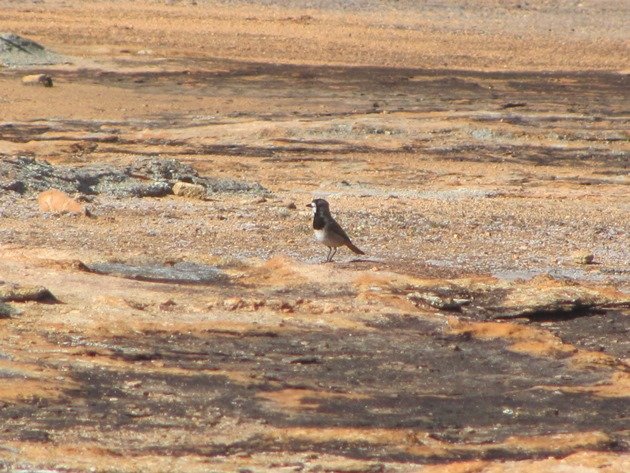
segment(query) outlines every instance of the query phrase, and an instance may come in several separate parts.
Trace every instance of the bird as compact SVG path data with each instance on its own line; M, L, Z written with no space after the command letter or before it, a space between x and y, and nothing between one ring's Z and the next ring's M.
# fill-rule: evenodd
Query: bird
M355 253L361 255L366 254L356 246L355 246L345 232L332 216L330 212L329 204L325 199L316 198L306 207L311 207L313 214L313 226L315 239L329 248L325 263L331 262L339 247L346 246Z

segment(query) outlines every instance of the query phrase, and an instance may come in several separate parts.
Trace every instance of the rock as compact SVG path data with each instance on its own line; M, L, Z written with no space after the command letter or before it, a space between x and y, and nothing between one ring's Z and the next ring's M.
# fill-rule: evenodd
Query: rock
M563 317L569 315L596 309L617 308L630 308L630 298L623 295L599 291L594 288L585 287L561 281L557 281L552 278L541 276L524 285L516 285L508 291L500 302L496 305L485 306L484 308L493 314L493 318L517 318L521 317L534 318Z
M157 181L168 181L172 184L178 181L191 182L198 177L197 171L191 166L174 159L162 159L154 157L144 157L134 160L126 169L124 173L132 177L156 180Z
M162 311L172 311L178 305L171 299L169 299L164 302L160 303L158 307Z
M173 185L172 191L174 195L190 198L198 199L202 200L206 198L206 190L204 186L199 184L193 184L185 182L179 181Z
M224 273L215 266L183 261L172 264L155 263L137 264L129 264L121 262L112 262L92 263L87 265L87 269L91 272L110 275L137 280L183 284L207 284L226 280L229 278Z
M49 432L43 430L35 429L27 429L19 432L18 436L19 440L23 441L34 442L46 442L50 441L50 436Z
M294 312L295 308L289 301L278 299L268 299L266 302L266 306L272 310L281 312L288 313Z
M594 255L587 250L580 250L575 252L571 256L572 260L577 264L581 264L586 265L594 263Z
M233 311L241 308L245 306L245 302L240 298L234 297L233 298L229 298L224 300L223 303L224 308L228 310Z
M71 213L89 216L90 214L86 207L75 200L63 192L57 189L51 189L38 194L38 200L39 207L43 212L62 213Z
M407 295L407 298L416 304L421 303L425 303L435 308L450 311L460 311L463 306L470 303L469 299L445 297L430 293L424 293L414 292Z
M9 67L20 67L34 65L57 64L66 61L63 56L53 52L33 41L10 32L0 33L0 64Z
M252 310L257 310L265 306L266 301L263 299L255 299L251 301L250 306Z
M20 181L15 180L13 181L9 181L5 183L0 183L0 189L17 192L17 193L21 194L24 192L25 188L24 183Z
M131 380L125 382L124 385L127 388L131 388L135 389L141 387L142 385L142 381L140 380Z
M21 193L40 192L53 188L70 194L76 192L89 195L104 194L122 198L131 197L159 197L171 194L173 185L180 182L204 186L206 192L223 192L268 193L266 189L259 184L201 176L190 166L173 159L139 158L126 167L117 167L103 163L77 167L69 166L54 166L45 161L40 161L27 157L17 157L0 160L0 188L11 190Z
M7 318L16 313L15 309L14 309L9 305L2 302L0 302L0 319L3 318Z
M29 75L22 77L22 85L34 86L33 85L37 86L52 87L53 85L52 77L47 74L35 74L33 75Z
M14 302L37 301L42 301L46 300L55 301L57 300L49 290L42 286L23 286L15 284L5 283L0 283L0 302L12 301Z
M291 364L318 364L322 362L322 361L321 357L317 356L310 356L306 355L308 356L302 356L287 358L282 360Z
M520 107L524 107L528 104L524 102L508 102L501 105L501 109L518 108Z
M298 209L295 203L294 202L290 202L286 204L286 208L292 210Z
M277 213L278 216L282 218L286 218L290 216L291 214L289 208L285 207L280 207L276 209Z

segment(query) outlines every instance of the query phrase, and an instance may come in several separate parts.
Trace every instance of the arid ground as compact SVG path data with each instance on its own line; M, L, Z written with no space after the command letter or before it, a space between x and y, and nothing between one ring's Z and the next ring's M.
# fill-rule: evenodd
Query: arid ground
M445 0L434 1L318 0L260 1L0 0L0 31L35 41L63 57L55 65L15 62L0 53L0 471L91 472L537 472L630 472L630 343L629 42L630 5L615 0L553 1ZM322 264L327 249L313 241L309 203L315 196L328 199L335 216L366 255L359 257L342 248L332 263ZM43 211L37 195L48 188L60 188L91 214ZM21 84L23 75L49 73L54 87ZM179 180L203 194L174 195Z

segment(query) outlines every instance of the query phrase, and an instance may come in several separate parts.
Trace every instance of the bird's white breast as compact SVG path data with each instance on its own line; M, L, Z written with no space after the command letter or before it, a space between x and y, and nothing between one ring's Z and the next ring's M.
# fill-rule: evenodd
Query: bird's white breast
M318 230L314 230L314 235L316 241L330 247L336 247L343 246L345 243L341 237L330 232L325 232L323 228Z
M315 240L321 243L325 243L326 238L325 237L325 233L323 229L315 229L314 232Z

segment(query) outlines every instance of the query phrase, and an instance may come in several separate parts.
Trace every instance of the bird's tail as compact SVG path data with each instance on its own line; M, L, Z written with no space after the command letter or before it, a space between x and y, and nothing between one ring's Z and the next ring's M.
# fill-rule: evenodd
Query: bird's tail
M348 242L347 245L348 248L355 253L358 254L364 255L365 253L357 247L351 242Z

